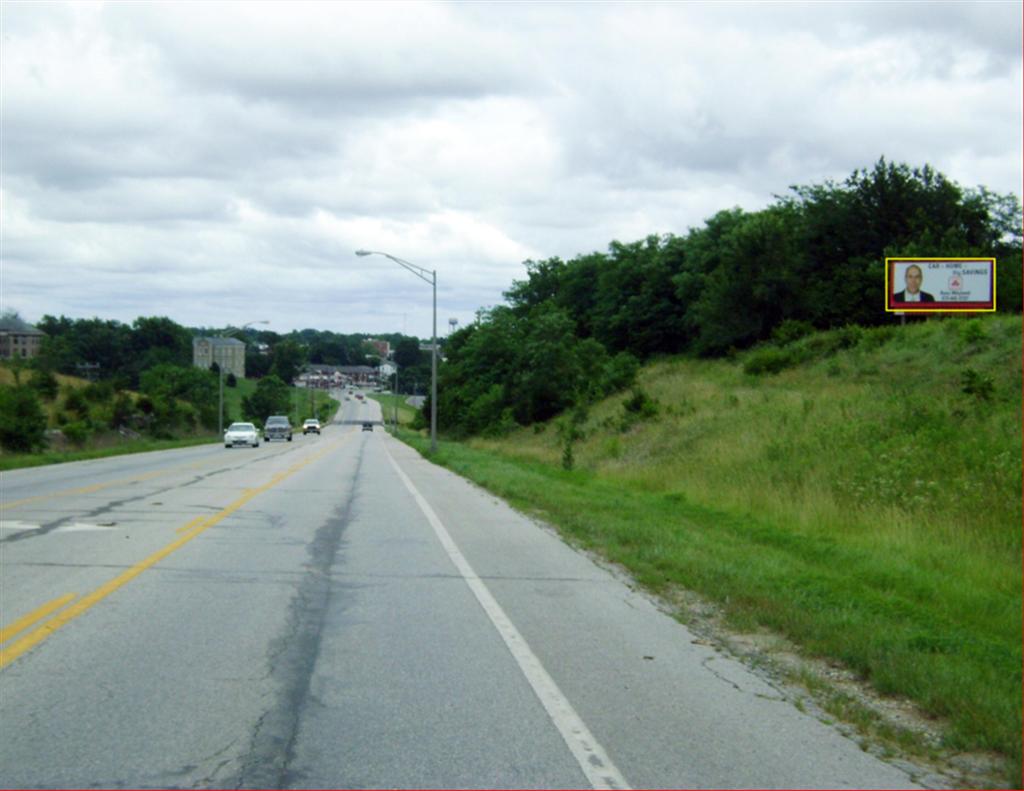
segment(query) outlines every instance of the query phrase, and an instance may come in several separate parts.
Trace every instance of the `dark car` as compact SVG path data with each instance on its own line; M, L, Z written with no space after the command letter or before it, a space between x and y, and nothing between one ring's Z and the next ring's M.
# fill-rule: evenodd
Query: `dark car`
M373 424L369 422L364 422L362 425L362 431L373 431Z
M286 416L271 416L266 419L264 430L264 439L268 442L274 439L280 439L292 442L292 427L289 420Z

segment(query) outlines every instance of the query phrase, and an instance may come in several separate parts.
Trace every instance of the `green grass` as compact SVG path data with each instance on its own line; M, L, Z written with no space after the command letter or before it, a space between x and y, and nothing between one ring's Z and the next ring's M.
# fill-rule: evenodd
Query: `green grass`
M256 391L257 380L238 379L235 387L230 387L225 384L223 391L226 416L225 426L233 422L242 420L241 402L243 397L251 396Z
M394 419L395 409L397 403L399 425L404 426L413 422L418 410L405 402L408 396L391 394L369 394L368 397L380 403L384 420L390 424Z
M736 628L766 628L787 636L809 655L839 660L884 693L906 696L947 723L946 744L952 750L994 750L1008 759L1008 782L1019 788L1021 750L1021 319L993 316L981 322L940 321L867 331L851 339L832 332L805 339L791 348L796 361L777 375L746 375L743 355L732 362L666 358L643 369L639 384L659 406L654 417L626 419L626 393L592 407L573 451L575 470L562 469L564 443L553 425L522 429L502 439L441 444L435 459L558 527L570 539L628 568L641 583L656 593L678 585L719 602ZM966 369L991 382L991 393L963 393ZM402 434L412 445L425 450L423 437Z

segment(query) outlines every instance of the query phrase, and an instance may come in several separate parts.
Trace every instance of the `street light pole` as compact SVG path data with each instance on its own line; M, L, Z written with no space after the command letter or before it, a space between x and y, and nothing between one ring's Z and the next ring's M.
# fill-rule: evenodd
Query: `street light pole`
M223 354L218 364L219 384L219 402L218 419L219 435L223 438L223 398L224 376L223 368L224 366ZM269 324L269 320L259 320L244 324L241 328L228 327L224 332L217 336L223 338L229 337L229 331L236 329L240 332L255 324Z
M437 414L437 281L436 270L427 270L414 264L381 251L357 250L356 256L381 255L395 262L432 286L433 292L433 323L431 353L432 357L431 380L431 454L435 453L437 448L436 436Z
M397 363L394 363L395 367L395 385L393 393L394 405L394 432L397 437L398 430L398 409L399 397L398 393L399 387L399 367Z

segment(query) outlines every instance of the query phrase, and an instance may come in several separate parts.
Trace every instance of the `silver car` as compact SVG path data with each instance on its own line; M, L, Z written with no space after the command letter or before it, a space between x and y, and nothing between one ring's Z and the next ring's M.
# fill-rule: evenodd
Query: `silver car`
M237 422L231 424L225 432L224 437L225 448L229 448L240 445L245 445L254 447L258 447L260 443L259 437L259 433L253 423Z

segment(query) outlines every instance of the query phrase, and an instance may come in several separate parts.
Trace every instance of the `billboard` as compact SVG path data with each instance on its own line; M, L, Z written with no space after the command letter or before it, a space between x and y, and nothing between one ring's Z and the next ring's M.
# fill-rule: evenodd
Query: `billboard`
M960 312L995 312L995 258L886 258L886 311L897 313Z

